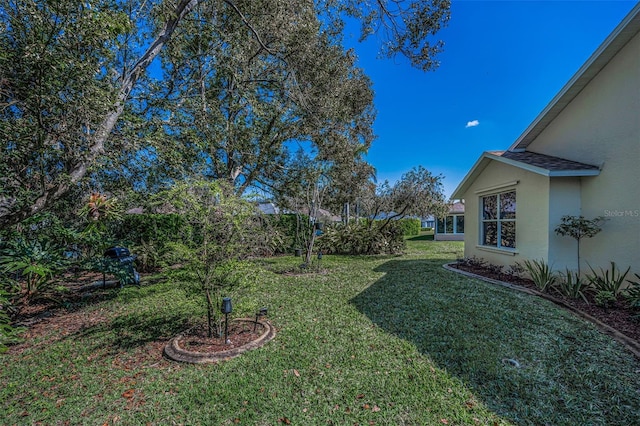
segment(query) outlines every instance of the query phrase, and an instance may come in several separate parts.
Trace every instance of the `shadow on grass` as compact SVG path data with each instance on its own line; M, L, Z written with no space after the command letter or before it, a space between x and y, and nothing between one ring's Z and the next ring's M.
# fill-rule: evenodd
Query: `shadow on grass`
M186 304L187 299L183 296L172 299L167 293L171 287L159 285L126 288L115 296L126 308L110 320L85 328L70 336L72 338L87 338L92 341L95 348L109 347L109 353L114 354L139 348L149 343L168 340L191 326L190 320L193 316L194 308ZM184 304L179 302L184 299Z
M428 234L423 234L416 236L408 238L406 239L409 241L434 241L434 234L432 233Z
M632 408L640 403L637 378L633 371L639 367L635 358L593 327L537 298L463 277L440 267L449 260L390 260L376 269L387 274L351 300L352 304L383 330L413 343L420 352L471 387L489 408L519 424L640 424L640 414Z

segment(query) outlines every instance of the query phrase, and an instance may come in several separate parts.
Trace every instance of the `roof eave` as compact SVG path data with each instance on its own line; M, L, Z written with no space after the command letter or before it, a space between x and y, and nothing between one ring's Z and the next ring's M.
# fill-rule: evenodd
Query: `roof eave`
M491 160L493 160L521 169L544 176L551 177L577 177L596 176L600 174L600 169L586 169L564 170L556 171L510 159L488 152L484 152L451 195L452 199L463 199L468 188L475 179L486 167Z
M464 194L468 188L475 179L478 174L485 168L489 161L486 156L487 154L485 151L474 164L466 175L460 183L453 192L450 199L463 199Z
M573 170L553 171L549 171L548 176L551 177L581 177L596 176L600 174L600 170L594 169L590 169L588 170Z

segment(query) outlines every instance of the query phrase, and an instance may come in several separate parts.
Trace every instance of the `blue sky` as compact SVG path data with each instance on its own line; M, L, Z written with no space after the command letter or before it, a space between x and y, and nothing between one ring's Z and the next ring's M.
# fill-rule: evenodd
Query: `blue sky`
M373 81L377 118L374 128L377 136L366 159L377 169L378 183L387 180L394 182L413 167L421 165L435 174L442 174L445 193L448 197L484 151L507 149L526 128L635 5L635 1L612 0L604 1L488 1L452 0L450 24L436 35L445 42L444 52L439 56L440 66L435 72L424 72L414 69L403 59L377 59L379 41L373 38L364 43L357 43L357 34L347 35L345 45L356 49L360 65Z

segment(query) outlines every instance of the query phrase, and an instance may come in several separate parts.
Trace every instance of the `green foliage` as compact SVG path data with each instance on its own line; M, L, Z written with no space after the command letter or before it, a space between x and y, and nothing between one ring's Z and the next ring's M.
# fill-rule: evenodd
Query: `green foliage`
M370 191L361 201L362 209L367 216L376 218L385 217L384 224L407 216L421 216L434 215L438 217L445 215L449 211L449 206L445 199L442 182L442 175L434 175L422 166L418 166L403 175L400 180L392 186L386 181Z
M0 72L2 82L0 90L1 119L0 124L0 177L3 181L1 192L7 208L0 212L0 221L14 224L40 210L71 190L78 177L87 171L79 165L95 154L87 148L97 139L97 130L107 114L112 110L117 90L116 79L108 70L114 55L114 41L130 28L128 17L111 2L97 0L91 7L87 3L70 0L44 1L28 0L13 2L3 0L0 6Z
M88 200L84 202L77 215L84 220L85 226L81 233L81 240L83 260L87 265L95 265L101 262L104 251L109 247L114 245L115 241L112 230L114 222L120 222L122 215L121 211L122 209L115 197L109 197L104 194L94 192L89 196Z
M194 283L202 294L206 303L209 333L220 330L222 318L218 308L221 302L222 292L228 290L242 281L243 275L234 272L238 267L238 261L248 256L255 248L254 234L259 231L259 222L255 221L256 213L253 205L237 196L233 192L227 185L219 181L210 182L202 180L195 180L176 185L169 190L160 194L157 199L158 203L171 205L181 214L188 225L182 228L180 242L170 242L167 246L167 253L173 257L172 261L181 263L195 278Z
M303 214L280 214L278 215L264 215L264 220L268 222L266 225L270 228L265 230L265 233L272 233L271 237L271 241L268 245L272 248L273 253L289 253L296 248L301 248L302 244L302 240L301 235L307 235L312 230L308 216Z
M300 262L288 255L253 263L262 279L252 290L234 292L234 315L251 316L256 307L269 306L268 320L277 328L277 337L262 348L214 366L177 365L162 358L162 344L197 323L204 314L201 292L186 297L181 287L169 281L122 291L96 303L79 306L74 316L91 319L91 326L62 339L58 327L41 327L42 336L16 353L0 357L0 395L3 423L55 425L69 423L102 424L116 419L120 425L166 424L177 418L183 424L236 424L261 425L284 424L284 415L295 425L335 424L340 425L444 425L443 418L450 425L639 425L638 359L610 336L553 304L525 294L446 271L440 266L463 248L463 242L432 242L409 240L406 257L366 257L326 256L327 275L274 274ZM517 360L521 368L505 362L504 358Z
M125 176L130 181L140 173L144 175L137 183L161 183L184 176L180 172L215 175L219 179L235 180L240 193L251 183L277 180L286 161L286 142L304 140L317 145L319 157L338 162L345 152L365 151L373 137L373 93L369 79L356 65L356 57L341 46L342 34L347 16L361 21L363 40L380 28L383 55L408 57L412 65L428 71L438 67L435 57L444 44L431 39L449 20L449 2L369 2L345 0L334 2L251 2L155 1L151 2L96 0L89 3L74 1L2 0L0 18L0 106L0 157L9 161L0 163L3 207L0 224L15 224L42 209L46 209L88 177ZM339 176L363 175L358 169L372 169L360 160L352 167L344 167ZM149 65L160 61L165 75L158 79L147 79ZM194 165L194 157L207 159ZM149 171L157 160L161 166Z
M630 270L630 267L624 272L617 270L615 262L611 261L611 269L604 270L601 267L599 275L590 265L591 274L586 275L589 283L593 286L597 293L605 292L613 295L616 301L621 294L626 277Z
M544 292L548 292L551 287L557 281L557 275L544 260L527 260L529 259L523 261L523 266L539 291Z
M581 263L580 252L580 243L583 238L591 238L601 231L600 225L604 222L604 218L600 216L593 219L586 219L582 216L576 216L566 215L561 217L561 224L556 227L554 231L557 235L564 236L569 236L573 238L577 241L577 251L578 271L578 275L581 276L580 261Z
M640 274L635 273L636 280L627 280L629 287L627 288L626 297L629 303L633 308L640 309Z
M593 219L587 219L582 216L576 216L566 215L561 217L561 224L555 228L555 234L563 236L569 236L579 241L581 238L591 238L601 231L601 225L604 219L603 217L597 217Z
M554 287L555 290L563 296L576 299L581 297L586 302L585 292L588 287L589 283L581 278L576 272L566 269L566 272L560 276Z
M366 221L361 222L351 222L346 225L342 224L338 224L327 227L323 235L318 241L318 247L325 253L362 255L385 254L397 254L402 252L406 246L402 231L396 220L386 225L381 221L374 221L371 224Z
M12 308L11 293L0 285L0 354L6 352L8 344L16 343L20 341L19 334L24 330L20 327L16 328L11 325L11 317L10 313Z
M52 242L45 241L19 239L12 242L4 249L0 258L0 270L5 274L12 274L16 282L20 283L20 295L26 303L37 297L44 295L52 290L52 276L61 269L64 263L60 248L55 246Z
M617 300L617 296L611 291L601 290L596 292L594 299L596 305L605 308L609 308L615 305Z
M420 219L416 218L403 218L398 221L399 225L402 230L404 236L415 236L420 234L421 228L421 223Z
M183 233L183 228L187 225L184 219L181 215L175 214L143 214L127 214L123 215L122 220L113 225L114 239L128 245L139 246L145 243L152 243L161 250L166 242L173 241L178 241Z
M296 235L310 230L309 219L306 215L284 214L275 214L271 215L259 215L256 220L262 225L256 227L258 231L252 236L256 242L255 249L252 254L256 256L270 256L277 254L290 253L293 248L299 248L301 243Z
M164 253L165 245L163 244L159 244L153 241L142 241L140 244L132 247L131 252L137 256L135 262L138 268L142 272L150 272L155 270L161 266Z

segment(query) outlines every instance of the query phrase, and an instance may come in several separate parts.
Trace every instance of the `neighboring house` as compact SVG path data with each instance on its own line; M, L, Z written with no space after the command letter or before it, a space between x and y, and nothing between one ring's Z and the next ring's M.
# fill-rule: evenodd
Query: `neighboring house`
M582 240L580 248L582 271L590 272L586 262L596 270L610 267L609 261L614 261L623 270L631 266L631 274L640 272L640 5L638 4L512 145L507 151L484 152L451 196L465 201L465 257L476 256L496 265L510 265L525 259L544 260L556 270L577 269L577 248L575 239L556 235L554 230L559 224L563 215L583 216L589 219L603 215L606 219L599 234Z
M442 218L437 218L434 236L434 240L445 241L464 241L464 234L465 206L463 202L456 202L452 204L448 214Z
M422 218L421 221L421 227L424 228L435 228L435 220L434 216L429 216L425 218Z
M261 213L266 214L275 215L280 214L280 210L274 203L266 201L262 202L258 202L257 207L260 211Z

